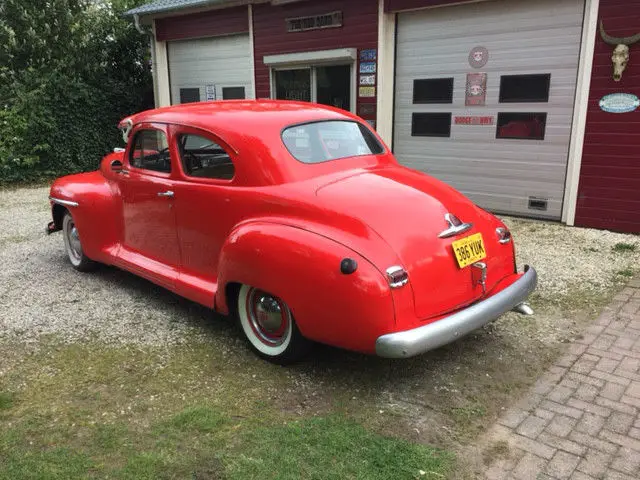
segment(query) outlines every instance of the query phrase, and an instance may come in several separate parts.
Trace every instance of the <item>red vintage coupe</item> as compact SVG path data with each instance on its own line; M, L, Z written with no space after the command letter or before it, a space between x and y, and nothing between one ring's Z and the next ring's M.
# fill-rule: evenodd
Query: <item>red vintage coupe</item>
M503 223L449 186L425 174L401 166L368 123L345 111L308 103L260 100L196 103L151 110L128 117L120 123L127 146L104 157L98 171L66 176L55 181L50 192L53 219L46 231L62 231L67 255L75 269L88 272L99 262L120 267L223 314L236 314L250 345L262 356L280 364L298 359L314 341L386 357L410 357L452 342L510 310L532 313L525 301L538 282L535 270L527 266L518 274L511 235Z

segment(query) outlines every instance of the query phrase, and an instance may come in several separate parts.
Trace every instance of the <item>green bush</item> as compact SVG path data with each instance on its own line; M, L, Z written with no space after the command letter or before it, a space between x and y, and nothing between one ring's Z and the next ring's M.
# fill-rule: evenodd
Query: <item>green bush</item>
M121 146L121 138L116 127L122 117L153 106L153 90L148 58L149 37L138 32L129 18L123 18L122 13L141 1L121 0L105 3L76 0L5 0L0 6L0 184L41 180L64 174L95 169L101 157L116 146Z

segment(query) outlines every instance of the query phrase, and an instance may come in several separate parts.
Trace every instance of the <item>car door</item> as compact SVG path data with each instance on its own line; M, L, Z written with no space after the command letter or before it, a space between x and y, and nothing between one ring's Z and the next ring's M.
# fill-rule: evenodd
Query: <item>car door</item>
M212 305L217 283L218 261L221 249L231 229L242 218L246 205L242 190L236 183L235 152L221 140L208 132L186 126L173 126L174 153L178 160L181 177L175 181L175 208L177 227L181 253L181 270L178 285L179 293L191 299L207 305Z
M126 156L126 168L120 178L123 206L123 230L122 247L119 255L131 270L167 287L174 287L180 262L180 253L177 238L174 204L174 181L172 177L174 162L170 153L167 126L158 124L142 124L135 129Z

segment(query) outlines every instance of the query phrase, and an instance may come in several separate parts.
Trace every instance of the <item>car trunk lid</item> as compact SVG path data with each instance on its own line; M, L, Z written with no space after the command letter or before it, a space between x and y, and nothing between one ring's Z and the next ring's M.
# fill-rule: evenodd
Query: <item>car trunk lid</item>
M365 222L390 245L402 262L409 275L409 282L413 292L415 313L418 318L424 319L449 312L471 303L482 297L483 289L479 281L482 272L473 266L459 267L453 252L452 243L478 233L482 234L488 258L482 261L491 264L490 251L494 238L487 238L491 232L488 219L490 215L477 208L471 201L444 183L412 170L396 167L373 170L338 180L318 188L316 194L321 202L329 208L346 211ZM444 218L451 213L464 222L475 222L466 231L449 235L440 235L453 225ZM490 264L487 268L486 288L504 276L491 274ZM392 265L379 266L383 271Z

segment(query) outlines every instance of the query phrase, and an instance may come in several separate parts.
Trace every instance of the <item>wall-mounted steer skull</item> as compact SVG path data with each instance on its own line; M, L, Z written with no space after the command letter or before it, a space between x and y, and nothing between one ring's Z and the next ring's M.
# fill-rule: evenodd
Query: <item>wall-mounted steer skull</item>
M640 33L627 37L612 37L605 32L602 21L600 21L600 33L605 43L615 46L612 57L613 67L614 72L613 77L615 81L620 81L623 73L629 60L629 46L639 41L640 41Z

